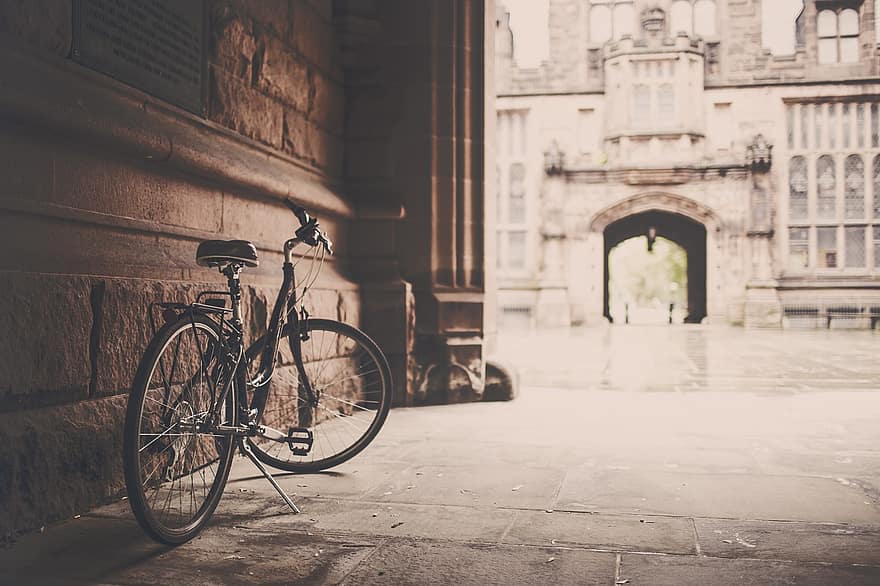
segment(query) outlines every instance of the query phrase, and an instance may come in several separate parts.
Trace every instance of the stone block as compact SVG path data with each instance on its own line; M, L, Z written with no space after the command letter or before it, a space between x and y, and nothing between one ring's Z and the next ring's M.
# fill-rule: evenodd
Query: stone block
M12 272L1 274L4 287L4 302L0 306L0 329L4 334L0 339L0 411L53 402L79 400L88 396L91 371L90 358L90 342L93 324L92 291L90 280L81 277Z
M195 300L196 292L208 288L190 283L118 279L103 280L104 289L96 308L100 326L97 332L95 390L95 394L104 396L129 392L140 359L153 335L149 318L150 304L159 301L180 302L191 302ZM157 328L164 324L160 314L154 310Z
M248 87L237 79L212 66L210 78L209 116L211 120L245 136L276 148L280 148L283 128L283 108L280 103Z
M70 0L4 0L0 5L0 33L9 33L63 57L68 57L72 41L71 4Z
M54 159L54 172L56 185L63 186L45 197L53 202L67 207L96 211L110 216L140 219L172 226L184 226L207 232L220 232L222 228L223 194L219 191L210 189L186 179L83 150L66 152Z
M263 37L262 63L257 72L256 85L260 91L277 99L291 106L298 111L307 114L311 111L315 94L313 77L309 72L307 63L287 46L279 40L271 37Z
M0 514L0 542L8 541L21 532L33 530L54 521L82 513L122 492L124 488L121 457L125 396L79 403L0 415Z
M290 6L289 41L308 61L336 79L340 79L338 51L334 30L330 21L324 19L311 3L303 0L291 2Z
M226 72L242 80L250 81L252 74L252 64L257 47L252 25L249 20L234 9L231 5L224 2L216 4L213 8L211 14L212 25L210 30L209 61Z

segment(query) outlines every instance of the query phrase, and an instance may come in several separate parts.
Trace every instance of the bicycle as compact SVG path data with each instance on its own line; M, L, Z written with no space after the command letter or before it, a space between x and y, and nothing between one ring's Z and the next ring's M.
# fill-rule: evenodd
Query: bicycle
M165 544L181 544L194 537L209 520L221 499L236 448L251 460L295 513L300 511L263 464L289 472L315 472L341 464L359 453L375 438L386 418L392 401L392 381L387 359L375 342L357 328L339 321L310 318L301 301L317 278L325 256L333 252L330 238L303 208L286 201L301 225L284 244L283 278L266 333L245 350L240 273L259 264L255 246L246 240L210 240L200 243L196 253L197 265L218 269L227 279L227 291L202 291L191 304L163 302L151 304L149 312L154 334L139 364L128 400L125 423L123 457L126 485L133 515L148 535ZM296 265L306 259L310 265L301 294L297 297ZM294 250L303 243L315 252L300 254L294 263ZM165 324L156 327L157 310Z

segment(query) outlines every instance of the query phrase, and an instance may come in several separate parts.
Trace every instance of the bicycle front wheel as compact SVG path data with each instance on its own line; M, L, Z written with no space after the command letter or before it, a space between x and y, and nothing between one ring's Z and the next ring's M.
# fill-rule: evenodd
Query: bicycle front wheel
M124 471L130 506L139 524L154 539L167 544L180 544L194 537L208 520L219 502L229 473L234 451L233 437L212 432L218 422L234 426L236 414L233 404L235 388L231 388L225 405L221 407L221 422L212 421L212 409L229 377L231 367L221 346L220 333L215 322L202 315L187 315L161 328L149 345L140 363L128 401L124 435Z
M305 374L313 390L313 396L309 395L300 378L292 353L299 333L286 326L273 377L267 382L268 390L265 404L260 414L260 424L268 428L267 432L248 439L255 454L262 462L279 469L294 472L313 472L339 465L359 453L373 440L385 421L392 402L392 380L387 360L377 345L364 333L348 324L326 319L310 319L305 322L306 340L299 340ZM251 361L260 356L265 342L264 338L252 344L247 354ZM280 437L293 435L309 439L297 442L278 441Z

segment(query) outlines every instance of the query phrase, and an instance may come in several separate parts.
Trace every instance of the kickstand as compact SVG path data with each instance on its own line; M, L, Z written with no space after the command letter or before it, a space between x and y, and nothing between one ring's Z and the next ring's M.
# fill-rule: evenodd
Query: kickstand
M254 464L293 511L296 515L301 512L288 495L284 491L262 463L257 458L245 438L240 438L240 446L241 450Z

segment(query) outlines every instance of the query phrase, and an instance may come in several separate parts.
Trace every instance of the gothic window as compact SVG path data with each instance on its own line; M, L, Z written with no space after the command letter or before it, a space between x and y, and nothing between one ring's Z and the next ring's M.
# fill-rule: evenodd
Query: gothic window
M836 212L836 199L835 195L836 183L834 159L829 155L824 155L818 158L816 171L817 183L817 217L821 219L831 219L835 218Z
M502 147L496 152L497 170L497 247L496 252L498 269L502 274L506 270L521 270L527 267L527 252L526 243L528 238L527 213L526 167L525 160L527 149L527 110L504 110L497 113L498 140Z
M880 119L877 115L878 104L835 98L824 104L786 103L786 118L789 146L788 175L788 241L786 269L794 272L821 269L824 274L845 272L850 274L867 273L880 276L880 158L877 136ZM817 130L807 132L812 144L804 144L802 135L803 125L813 126ZM836 154L827 153L829 148Z
M832 226L817 227L817 260L818 268L837 268L837 228Z
M864 219L864 193L865 189L864 168L864 164L860 155L849 155L845 161L845 174L844 185L845 219Z
M793 271L801 271L809 267L809 228L803 227L793 227L788 229L789 257L789 268Z
M845 266L848 268L864 268L866 263L865 228L862 226L848 226L844 228L845 246Z
M806 158L799 156L791 158L789 169L789 216L791 220L802 220L807 218L807 171Z
M844 9L824 9L819 12L817 20L818 46L818 59L820 64L849 63L859 62L859 19L858 12L850 7Z

